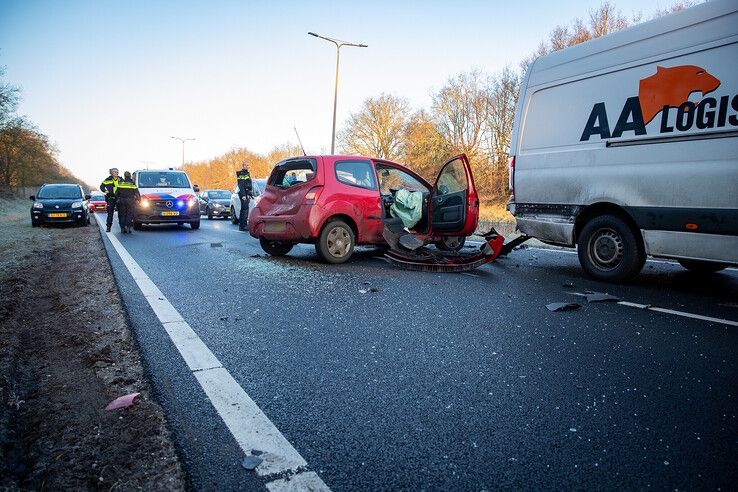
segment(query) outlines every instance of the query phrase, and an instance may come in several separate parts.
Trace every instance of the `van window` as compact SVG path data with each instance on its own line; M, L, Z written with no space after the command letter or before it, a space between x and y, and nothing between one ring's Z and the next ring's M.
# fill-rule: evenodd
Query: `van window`
M314 179L317 167L317 163L315 159L301 159L295 160L285 161L277 165L270 176L269 185L276 186L282 188L287 188L305 183Z
M374 190L376 190L376 181L371 162L367 161L340 161L335 163L335 172L337 180L342 183L353 186Z

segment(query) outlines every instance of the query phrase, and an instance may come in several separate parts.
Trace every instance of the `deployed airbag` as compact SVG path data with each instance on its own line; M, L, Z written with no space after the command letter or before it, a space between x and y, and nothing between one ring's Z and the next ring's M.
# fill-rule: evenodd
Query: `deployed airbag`
M405 189L401 189L395 193L394 202L390 208L390 214L394 217L400 218L407 229L414 227L422 218L422 206L423 196L422 192L411 192Z

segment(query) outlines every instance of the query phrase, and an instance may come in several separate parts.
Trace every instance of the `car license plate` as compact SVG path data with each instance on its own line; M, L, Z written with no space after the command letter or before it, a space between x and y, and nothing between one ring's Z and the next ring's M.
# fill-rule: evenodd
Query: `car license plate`
M165 211L160 213L163 216L177 216L179 215L179 211Z
M49 213L49 218L63 218L67 217L67 213L65 212L59 212L57 213Z
M267 222L264 227L264 232L284 232L286 229L286 223L281 221L277 222Z

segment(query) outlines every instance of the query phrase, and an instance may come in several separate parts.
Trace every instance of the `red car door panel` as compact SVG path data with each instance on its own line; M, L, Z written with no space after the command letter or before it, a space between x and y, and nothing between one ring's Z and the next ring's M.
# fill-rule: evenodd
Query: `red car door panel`
M437 235L467 236L472 234L477 227L479 212L479 201L468 160L465 155L461 154L447 161L441 169L438 176L432 192L431 200L432 234Z

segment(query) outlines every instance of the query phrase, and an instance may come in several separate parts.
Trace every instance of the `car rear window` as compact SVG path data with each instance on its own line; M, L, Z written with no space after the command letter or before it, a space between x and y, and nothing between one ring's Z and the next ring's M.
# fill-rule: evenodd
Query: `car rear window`
M105 197L103 194L95 193L97 194L92 194L90 199L93 201L105 201Z
M274 186L282 188L287 188L307 182L314 179L317 167L317 163L315 159L300 159L285 161L277 164L271 174L268 184Z
M190 188L191 186L186 174L182 172L170 171L138 171L138 188Z
M42 187L39 191L37 198L42 199L71 199L82 198L82 193L80 187L76 185L48 185Z
M335 163L335 172L337 180L342 183L358 187L375 190L376 188L376 181L372 165L370 161L362 161L352 160L350 161L339 161Z

